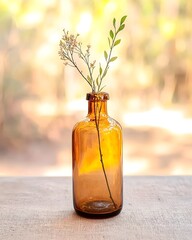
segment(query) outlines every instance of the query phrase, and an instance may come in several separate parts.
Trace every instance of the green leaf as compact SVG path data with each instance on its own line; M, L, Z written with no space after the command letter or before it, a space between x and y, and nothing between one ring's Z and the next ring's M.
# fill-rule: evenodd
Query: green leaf
M108 58L108 55L106 51L104 51L104 55L106 62Z
M99 85L99 80L97 76L96 83L98 87Z
M113 25L115 29L116 27L116 19L114 17L113 21Z
M120 23L120 25L122 25L127 17L126 15L122 17Z
M115 41L114 46L118 45L121 41L121 39L117 39L119 40Z
M89 75L87 75L87 79L89 83L92 83L92 81Z
M110 42L111 44L110 39L110 38L108 36L108 42L110 47Z
M110 30L110 37L113 39L114 38L114 34L112 30Z
M107 72L108 69L106 69L103 74L102 77L102 79L106 76Z
M115 61L118 57L112 57L109 62L111 62Z
M125 25L126 24L124 24L120 26L118 30L118 32L124 29Z
M103 71L102 69L101 65L100 64L99 73L101 76Z

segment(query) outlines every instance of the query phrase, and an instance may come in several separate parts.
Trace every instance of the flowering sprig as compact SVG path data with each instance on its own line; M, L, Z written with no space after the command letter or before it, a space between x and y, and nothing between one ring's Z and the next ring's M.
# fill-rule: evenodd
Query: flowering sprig
M110 30L108 39L109 47L109 51L104 51L105 65L103 68L99 62L99 72L95 78L94 76L94 72L96 61L97 60L95 60L91 62L90 59L90 52L91 46L87 44L87 48L84 52L82 48L82 43L78 41L79 34L75 35L71 35L68 31L63 30L64 34L61 39L59 44L60 48L59 53L61 60L63 60L65 65L68 65L72 67L75 67L80 74L90 86L92 90L92 92L101 92L102 90L105 86L102 86L103 80L107 73L109 68L109 64L117 59L117 57L112 55L113 48L118 45L121 41L121 39L116 40L118 39L117 38L118 33L124 29L125 25L124 23L127 16L123 16L120 21L118 28L115 17L113 20L113 30ZM85 75L81 69L80 69L75 60L77 55L83 61L87 67L88 71L89 72Z

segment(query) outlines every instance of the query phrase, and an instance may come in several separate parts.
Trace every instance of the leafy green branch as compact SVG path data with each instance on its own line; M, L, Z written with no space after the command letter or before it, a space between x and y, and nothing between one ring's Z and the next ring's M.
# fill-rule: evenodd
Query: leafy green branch
M99 72L99 76L96 78L99 78L98 85L98 92L99 92L105 87L101 87L103 79L106 75L108 71L110 62L116 61L115 60L119 57L112 57L112 54L113 48L119 44L120 44L121 40L121 39L116 40L118 33L124 29L125 28L125 24L124 23L126 19L127 16L123 16L121 19L119 27L117 28L116 24L116 20L114 17L113 21L113 25L114 29L112 30L110 30L108 40L110 49L108 54L107 51L104 51L104 56L106 61L106 65L104 69L104 72L101 66L100 64Z
M100 63L99 64L99 73L95 80L93 72L94 74L94 72L96 61L95 59L92 63L90 60L90 50L91 46L89 45L88 44L85 53L82 48L82 43L78 41L79 34L78 33L75 37L74 35L70 35L68 31L63 30L64 34L61 39L59 44L60 48L59 53L61 60L63 60L65 65L68 65L77 69L77 70L80 74L85 80L88 83L92 90L92 92L101 92L102 90L105 86L102 86L102 84L103 80L107 73L109 68L109 64L117 59L117 57L112 57L112 52L115 46L117 46L121 41L121 39L116 40L117 38L118 33L124 29L125 25L124 23L127 16L123 16L120 21L118 28L117 26L117 22L115 18L113 20L113 30L110 30L108 39L109 43L109 52L105 51L104 52L104 56L106 63L105 67L103 69ZM82 70L79 67L76 62L76 56L83 60L88 69L88 73L84 74Z

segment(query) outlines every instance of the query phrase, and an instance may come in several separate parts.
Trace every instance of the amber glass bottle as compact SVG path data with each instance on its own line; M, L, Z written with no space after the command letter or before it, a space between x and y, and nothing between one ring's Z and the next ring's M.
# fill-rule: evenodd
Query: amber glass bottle
M123 189L122 166L122 130L120 124L107 115L107 101L110 96L106 93L102 92L100 93L87 93L88 107L88 114L85 119L74 126L72 137L73 176L73 198L75 211L80 215L93 218L103 218L117 215L122 210Z

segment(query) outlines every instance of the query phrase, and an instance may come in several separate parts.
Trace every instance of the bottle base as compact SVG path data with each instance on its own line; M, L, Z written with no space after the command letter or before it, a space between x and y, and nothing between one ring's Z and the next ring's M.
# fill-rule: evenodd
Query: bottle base
M116 208L113 204L113 203L106 201L89 201L91 202L86 202L81 205L80 208L81 209L75 208L75 210L77 214L83 217L90 218L96 218L94 219L102 218L106 218L113 217L117 215L121 212L122 207Z

